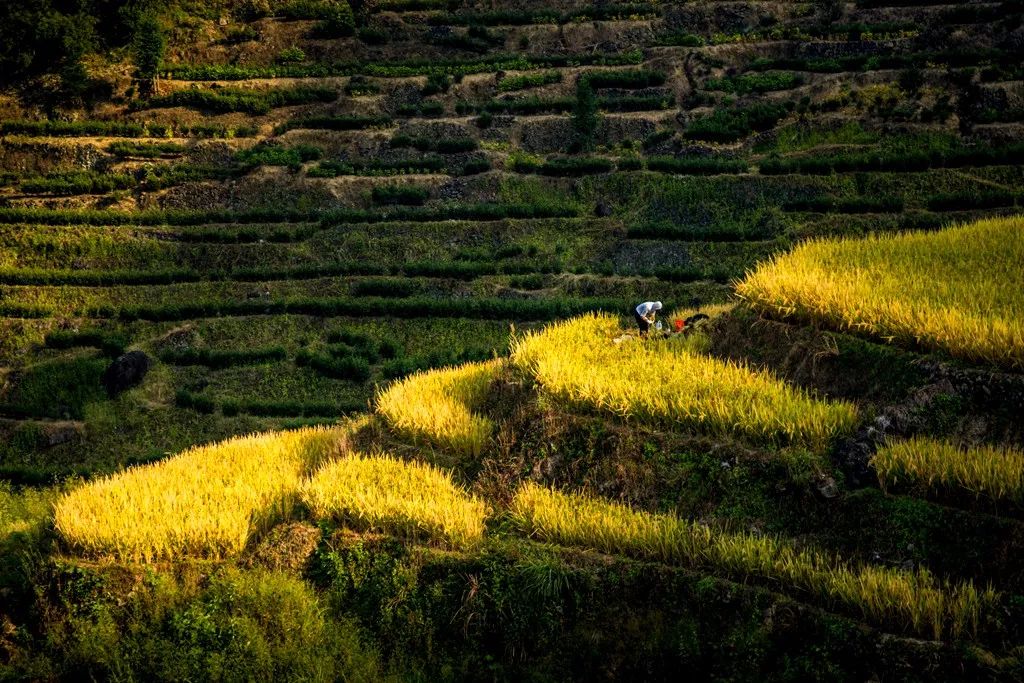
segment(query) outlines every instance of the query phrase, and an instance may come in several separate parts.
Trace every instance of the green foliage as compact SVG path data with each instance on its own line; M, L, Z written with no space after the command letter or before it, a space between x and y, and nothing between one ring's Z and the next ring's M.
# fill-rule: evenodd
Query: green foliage
M296 364L300 366L308 366L320 374L337 379L349 380L355 382L365 382L370 376L370 366L367 360L359 356L350 354L340 355L311 353L307 351L301 351L296 357Z
M687 127L684 134L689 138L721 142L732 142L748 136L754 132L768 130L787 114L788 108L782 105L767 103L756 103L742 108L718 109L713 114L693 120Z
M558 71L546 71L546 72L523 74L512 76L506 76L499 80L497 85L497 89L502 92L506 92L531 88L544 86L550 84L562 82L562 74Z
M30 417L43 417L59 419L82 419L86 404L107 399L99 378L108 365L108 360L87 356L77 356L70 358L63 358L39 363L26 370L16 379L14 388L4 397L4 404L0 406L0 411L12 415Z
M180 90L148 100L146 106L153 108L170 107L185 107L218 113L241 112L256 115L265 115L275 108L318 102L331 102L337 99L338 93L334 88L297 86L290 88L283 88L267 90L256 90L232 88L220 88L204 90L198 89Z
M44 343L46 347L53 349L68 349L82 347L98 347L106 357L116 357L123 354L128 344L128 340L118 333L95 330L74 331L70 330L53 330L46 335Z
M767 72L761 73L744 74L717 79L710 79L705 83L705 87L710 90L718 90L738 94L761 93L770 91L785 90L802 85L804 80L801 75L788 72Z
M663 72L645 69L638 70L598 71L588 73L584 77L592 88L611 88L630 89L662 86L667 79Z
M65 622L55 637L54 648L47 652L50 670L97 680L208 680L269 682L282 680L322 682L341 680L367 682L387 679L374 652L363 645L356 625L329 617L313 590L299 579L282 573L224 568L199 585L169 573L147 572L138 587L122 602L115 602L102 593L103 585L83 571L68 571L56 580L66 593L62 598ZM87 601L88 609L75 609L74 604Z
M491 55L468 59L417 59L379 63L321 63L301 65L280 65L271 67L227 65L173 65L164 69L171 77L182 80L245 80L255 78L293 77L300 78L361 75L388 78L400 78L433 74L464 75L511 70L526 70L561 67L588 66L615 66L642 63L644 58L641 49L616 54L564 55Z
M143 80L151 80L156 78L160 67L163 61L166 43L162 26L157 16L152 13L147 13L140 16L136 21L132 38L132 51L136 69L136 77Z
M479 147L475 139L468 137L456 137L452 138L436 136L431 137L421 136L414 137L404 134L397 134L391 138L390 144L391 148L403 148L410 147L425 152L437 152L443 154L452 154L473 151Z
M241 365L248 365L280 362L286 358L286 352L282 346L259 349L233 350L197 349L168 349L160 352L159 357L162 362L174 365L200 365L213 369L221 369Z
M996 147L984 145L963 146L959 144L951 145L919 138L909 138L901 141L889 138L886 148L871 151L837 152L826 155L817 155L788 158L771 157L761 162L761 173L766 174L801 173L806 174L826 174L856 171L912 172L936 168L946 168L1024 163L1024 143L1011 143Z
M717 157L674 157L656 156L647 160L647 170L677 174L710 175L729 173L742 173L748 170L747 162L737 159L732 159Z
M576 99L573 109L572 121L574 132L573 148L580 151L590 151L594 148L596 132L599 121L597 98L588 78L580 77L577 82L576 93Z
M612 171L616 167L610 159L599 157L555 157L539 162L526 155L519 155L511 158L509 163L511 170L522 173L539 173L543 175L566 177L605 173Z
M275 130L275 134L280 134L292 129L354 130L389 126L393 123L390 117L382 116L341 115L337 116L322 116L291 119L285 123L278 126Z
M99 173L91 171L76 171L40 177L31 177L22 179L19 185L22 192L31 193L66 195L93 194L102 194L118 190L129 189L135 186L137 182L133 176L117 173Z
M383 185L375 185L372 191L372 197L374 202L378 204L389 204L420 205L424 204L429 197L430 193L427 188L411 186Z
M297 46L291 46L281 50L278 54L276 60L280 64L292 64L304 62L307 58L305 52Z
M0 134L17 134L35 136L100 137L167 137L173 135L179 137L213 137L220 138L243 137L252 137L256 135L256 128L247 126L233 127L207 123L170 125L153 123L135 123L115 121L91 121L87 120L75 121L21 121L0 121Z
M149 143L122 141L118 141L110 144L107 148L108 152L122 158L143 158L152 159L167 155L175 155L183 153L186 149L182 144L168 142L158 143Z
M298 169L302 163L320 159L323 153L320 148L309 145L303 144L292 147L284 147L276 144L262 143L249 149L238 152L235 156L235 161L245 167L251 167L263 165L270 166L286 166L293 169Z

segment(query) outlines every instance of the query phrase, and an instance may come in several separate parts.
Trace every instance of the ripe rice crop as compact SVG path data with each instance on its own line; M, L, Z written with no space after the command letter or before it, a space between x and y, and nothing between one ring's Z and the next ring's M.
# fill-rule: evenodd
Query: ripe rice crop
M954 444L921 437L916 437L908 440L891 443L879 449L872 460L882 486L893 485L909 485L933 491L944 489L965 490L979 497L984 496L997 501L1006 500L1019 505L1024 504L1024 451L1016 448L985 446L963 449Z
M580 547L724 573L736 580L759 579L802 597L844 606L848 610L876 623L938 639L974 633L981 617L996 601L993 589L979 590L970 583L949 584L939 581L924 568L914 572L875 566L853 566L823 553L798 549L775 538L717 531L704 525L668 515L657 515L577 494L563 494L528 482L518 491L511 505L512 520L523 532L549 542Z
M462 454L476 456L480 455L495 426L489 419L472 411L486 398L488 388L502 367L502 361L496 359L413 374L392 385L378 396L377 409L394 428L407 433L416 438L421 437L439 446L452 449Z
M898 344L943 351L964 360L988 362L1009 368L1024 369L1024 295L1021 288L1021 265L1024 261L1024 217L987 219L938 232L919 232L854 239L823 239L804 243L792 251L761 264L736 288L739 294L757 308L781 316L804 319Z
M90 482L62 497L55 508L55 527L67 544L91 556L112 556L120 560L146 562L176 558L183 555L222 558L242 551L251 536L292 513L302 479L336 448L346 432L340 428L307 428L299 430L243 436L208 445L198 446L158 463L134 468Z
M388 533L442 541L455 547L466 548L482 541L486 509L483 502L467 494L453 482L450 474L424 463L402 461L386 455L366 456L354 455L331 462L318 471L302 488L302 499L315 517L337 519L362 530L380 530Z
M622 417L677 425L713 433L734 434L757 440L822 448L830 439L851 429L858 418L853 404L820 401L764 372L695 353L677 340L628 338L617 345L611 340L623 333L616 317L604 314L589 314L526 334L512 343L512 363L532 376L545 392L573 404L616 414Z

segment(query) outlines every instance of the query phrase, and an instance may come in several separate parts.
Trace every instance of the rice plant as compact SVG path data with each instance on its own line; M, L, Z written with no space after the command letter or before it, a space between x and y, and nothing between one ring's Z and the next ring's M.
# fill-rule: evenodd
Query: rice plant
M377 411L397 430L466 455L479 456L493 431L494 425L489 419L473 412L486 398L488 388L502 368L502 360L491 360L413 374L394 384L378 395Z
M480 542L483 536L486 510L483 502L467 494L452 481L450 474L424 463L402 461L386 455L365 456L354 455L329 463L319 470L302 488L302 500L316 518L330 518L345 522L361 530L378 530L393 534L443 541L452 546L462 548L470 547Z
M983 446L964 449L955 444L922 437L916 437L908 440L890 443L877 451L872 461L882 486L905 485L930 491L951 490L964 490L978 497L984 496L996 501L1006 500L1018 505L1024 504L1024 451L1010 447Z
M512 343L512 363L533 377L544 392L570 404L612 413L626 419L647 421L717 434L731 434L755 440L822 448L834 437L853 428L858 416L852 403L819 401L767 373L699 354L684 339L644 339L624 335L617 318L606 314L589 314L525 334Z
M979 590L970 583L941 582L924 569L910 571L874 566L855 566L820 552L798 549L776 538L716 531L704 525L668 515L656 515L578 494L565 494L527 482L517 493L511 505L512 520L522 532L549 542L718 572L740 581L751 578L777 585L783 590L824 603L840 605L869 621L935 638L956 638L974 633L980 620L998 599L993 589Z
M301 481L344 440L345 428L312 427L293 431L248 435L213 444L194 447L174 457L89 482L59 499L55 510L55 528L71 547L90 556L108 556L119 560L147 562L174 559L184 555L224 559L242 550L251 536L290 514L297 500Z
M938 232L914 232L895 235L878 235L861 239L823 239L804 243L792 251L761 264L736 288L739 294L757 308L776 315L808 320L902 345L942 351L967 361L986 362L1013 369L1024 369L1024 289L1020 287L1024 257L1024 218L1018 216L983 220Z

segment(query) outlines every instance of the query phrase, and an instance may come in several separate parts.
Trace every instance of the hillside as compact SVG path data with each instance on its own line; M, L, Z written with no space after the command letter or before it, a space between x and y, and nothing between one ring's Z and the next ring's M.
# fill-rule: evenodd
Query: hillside
M459 0L168 2L7 7L0 21L25 37L0 49L0 508L0 678L15 680L664 680L685 668L712 680L1015 680L1024 675L1024 265L1024 4L1016 1L939 4L912 1L467 4ZM710 317L676 334L637 339L631 309L645 300L663 300L665 329L700 312Z

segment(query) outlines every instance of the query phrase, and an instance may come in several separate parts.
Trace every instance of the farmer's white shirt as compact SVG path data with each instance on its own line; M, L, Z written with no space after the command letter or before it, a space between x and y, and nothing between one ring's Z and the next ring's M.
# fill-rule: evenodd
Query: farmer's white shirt
M651 312L655 310L655 304L658 302L649 302L651 301L642 303L635 308L636 312L642 317L648 317Z

